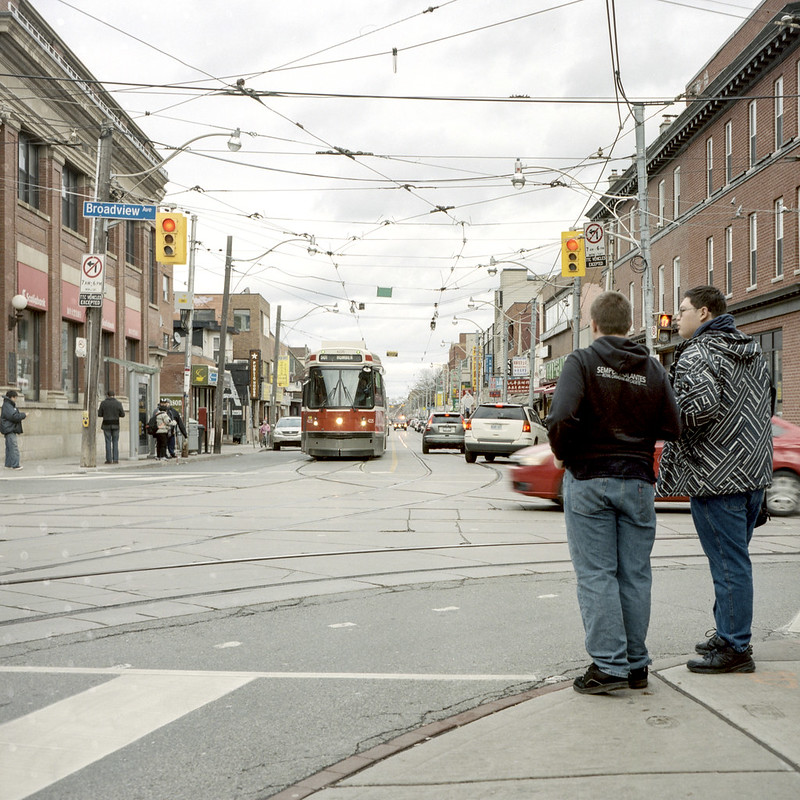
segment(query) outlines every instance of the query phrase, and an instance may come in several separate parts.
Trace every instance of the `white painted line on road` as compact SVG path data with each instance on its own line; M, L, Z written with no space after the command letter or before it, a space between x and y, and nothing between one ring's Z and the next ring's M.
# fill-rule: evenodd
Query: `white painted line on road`
M230 641L214 645L214 648L219 649L233 648L241 646L242 643L237 641Z
M453 611L460 610L460 608L455 606L448 606L450 607L433 608L432 610L435 612L448 612Z
M3 800L21 800L186 714L239 688L253 679L249 677L212 673L191 675L174 673L129 674L127 672L114 679L0 726L0 770Z
M336 628L357 627L356 623L350 622L345 622L341 623L331 624L327 626L330 628Z
M253 680L258 679L337 680L418 681L490 681L537 682L542 679L535 674L409 673L328 672L286 672L230 671L170 670L109 667L98 668L84 667L15 666L7 665L0 665L0 673L51 674L118 675L165 676L194 677L217 676L225 678Z

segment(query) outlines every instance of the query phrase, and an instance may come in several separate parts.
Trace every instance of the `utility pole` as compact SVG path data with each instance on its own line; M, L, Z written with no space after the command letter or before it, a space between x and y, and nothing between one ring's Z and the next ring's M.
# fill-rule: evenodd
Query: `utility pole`
M278 418L276 405L277 395L277 373L280 354L280 338L281 316L281 306L277 305L273 362L271 388L270 415L270 420L271 430L273 430Z
M644 263L643 284L645 331L645 343L650 354L654 354L654 346L652 328L655 322L654 311L650 240L650 223L648 209L648 188L644 120L644 105L635 103L633 107L635 123L637 177L640 230L640 246L642 258Z
M86 387L84 427L82 432L81 467L96 467L96 443L99 375L102 358L102 295L101 306L87 307L86 314L88 334L86 373ZM104 121L101 126L98 148L98 156L96 180L96 202L106 202L110 199L111 161L113 143L111 122ZM92 254L101 255L105 261L106 247L106 220L102 218L92 218ZM131 405L134 398L130 398Z
M509 376L508 359L509 344L508 339L508 320L502 308L500 309L502 329L502 379L501 402L507 402L508 394L508 380Z
M536 362L536 345L538 318L537 313L537 302L535 296L531 302L530 340L529 357L529 383L528 406L533 408L534 404L534 378Z
M193 335L194 305L195 250L197 216L192 214L191 219L188 274L188 283L189 307L187 311L184 369L182 415L188 430L189 420L192 416L191 401L191 355ZM182 453L183 457L188 457L188 438L183 443Z
M215 392L215 405L214 438L213 453L221 454L222 436L223 402L227 324L229 304L231 274L232 264L232 236L227 236L223 301L221 314L220 337L220 347L218 357L218 367L217 384Z

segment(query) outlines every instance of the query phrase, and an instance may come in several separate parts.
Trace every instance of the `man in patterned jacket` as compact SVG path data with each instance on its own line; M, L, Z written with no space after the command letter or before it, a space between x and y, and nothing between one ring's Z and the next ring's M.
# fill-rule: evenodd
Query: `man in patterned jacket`
M688 661L688 670L698 673L754 672L755 668L750 644L753 607L752 568L748 549L765 490L772 480L771 390L768 368L758 344L749 336L737 330L722 293L713 286L701 286L686 292L678 310L678 332L685 341L679 347L670 373L684 426L679 440L665 443L660 467L657 493L662 496L689 496L694 524L709 564L715 592L714 614L717 632L694 648L703 658Z

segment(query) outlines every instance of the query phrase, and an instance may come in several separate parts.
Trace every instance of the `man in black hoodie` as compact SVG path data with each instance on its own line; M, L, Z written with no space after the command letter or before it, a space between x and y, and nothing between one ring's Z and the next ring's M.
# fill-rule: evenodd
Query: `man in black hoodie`
M680 413L665 370L644 347L626 338L633 318L629 301L619 292L604 292L593 302L590 313L593 344L573 352L566 359L546 422L553 453L566 466L562 488L568 542L577 580L577 594L586 635L585 644L593 663L573 684L576 692L593 694L624 688L646 688L650 660L645 641L649 624L651 585L650 556L655 537L656 521L654 502L654 451L657 438L676 438L680 432Z

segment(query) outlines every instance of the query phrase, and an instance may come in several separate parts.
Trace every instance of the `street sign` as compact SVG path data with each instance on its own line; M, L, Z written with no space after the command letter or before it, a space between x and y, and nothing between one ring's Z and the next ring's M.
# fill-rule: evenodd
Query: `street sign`
M101 307L102 303L104 284L104 256L97 254L83 254L81 263L79 305L85 307Z
M84 201L83 212L84 217L111 218L138 220L156 220L156 206L106 202Z
M604 227L598 223L590 223L584 227L584 233L586 264L587 267L601 267L606 266L607 261L606 254L606 244L604 231Z

